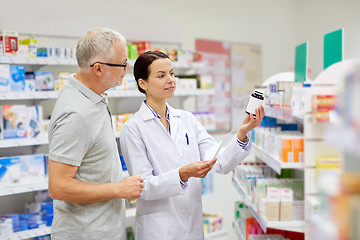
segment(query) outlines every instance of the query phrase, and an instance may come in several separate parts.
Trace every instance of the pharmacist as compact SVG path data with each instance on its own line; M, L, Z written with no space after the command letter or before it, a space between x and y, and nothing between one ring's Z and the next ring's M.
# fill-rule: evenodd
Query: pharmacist
M216 172L227 174L238 165L251 151L251 143L246 134L260 124L264 114L264 108L260 107L256 109L256 118L251 115L246 117L236 135L224 149L213 159L205 158L205 152L217 146L216 140L211 136L207 132L192 113L172 108L166 101L169 97L173 97L176 86L172 64L168 56L160 52L150 51L140 56L136 61L134 67L134 75L137 82L139 91L146 94L146 99L142 104L139 110L123 126L120 137L121 149L129 171L130 175L140 175L144 180L144 186L141 198L137 200L135 235L136 240L151 239L175 239L188 240L204 239L201 192L201 180L213 167Z

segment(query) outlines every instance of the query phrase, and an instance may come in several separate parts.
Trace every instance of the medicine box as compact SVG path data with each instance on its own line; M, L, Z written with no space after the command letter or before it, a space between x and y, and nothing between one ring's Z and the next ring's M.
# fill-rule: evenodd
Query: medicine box
M3 185L10 185L16 183L20 181L20 158L18 157L1 157L0 160L0 184Z
M10 65L10 85L11 91L16 92L26 91L25 90L25 66L21 65Z
M21 182L26 183L35 183L44 182L46 178L46 158L44 154L36 154L32 155L25 155L19 156L20 158L21 181Z
M10 90L10 65L6 64L0 64L0 92L9 92Z
M54 83L53 72L49 71L36 71L34 72L35 78L35 90L38 91L54 90Z
M280 209L280 191L278 188L268 187L267 188L267 194L266 213L266 217L267 221L279 221Z
M1 106L1 108L2 113L3 117L3 121L2 125L3 131L3 139L20 138L26 138L27 136L27 109L25 105L5 105Z
M42 111L42 106L31 106L27 107L27 121L28 137L30 138L34 138L40 135L41 131Z
M280 221L292 221L293 211L293 193L292 189L288 188L281 188L280 191Z
M1 53L6 56L9 55L11 56L16 54L18 50L18 32L16 31L7 30L3 30L1 31L0 32L0 46L2 46L2 50L0 50L0 55Z

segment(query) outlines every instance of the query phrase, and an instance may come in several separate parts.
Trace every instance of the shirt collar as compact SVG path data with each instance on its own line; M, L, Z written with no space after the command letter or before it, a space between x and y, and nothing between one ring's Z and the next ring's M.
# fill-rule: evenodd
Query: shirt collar
M104 93L100 96L87 87L82 83L76 79L74 77L75 73L74 75L73 73L69 81L70 85L71 85L78 90L86 97L94 103L96 104L97 103L102 101L107 103L107 95L108 94Z
M139 110L140 113L142 117L145 121L150 119L159 118L160 120L160 116L146 103L146 100L144 100ZM179 110L173 108L168 104L166 104L167 108L167 118L168 120L172 118L172 117L179 116L181 115Z

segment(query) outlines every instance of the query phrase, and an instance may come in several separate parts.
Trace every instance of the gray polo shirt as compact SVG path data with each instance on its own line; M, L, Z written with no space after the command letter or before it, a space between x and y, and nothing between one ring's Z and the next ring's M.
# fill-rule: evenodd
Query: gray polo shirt
M49 129L49 158L50 160L79 167L75 178L85 182L96 183L102 183L117 182L121 181L123 177L119 155L108 109L107 100L104 96L100 96L72 77L72 78L59 95L52 114ZM125 207L123 199L115 199L111 200L89 204L77 204L58 200L54 200L54 218L51 231L52 239L88 239L125 239Z

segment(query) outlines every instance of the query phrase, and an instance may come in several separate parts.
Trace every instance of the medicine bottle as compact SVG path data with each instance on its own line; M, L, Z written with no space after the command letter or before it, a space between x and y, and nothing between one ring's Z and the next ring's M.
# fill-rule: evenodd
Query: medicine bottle
M263 105L264 97L263 98L263 93L259 91L255 90L253 94L251 94L246 110L246 113L248 114L252 113L256 118L255 109Z

